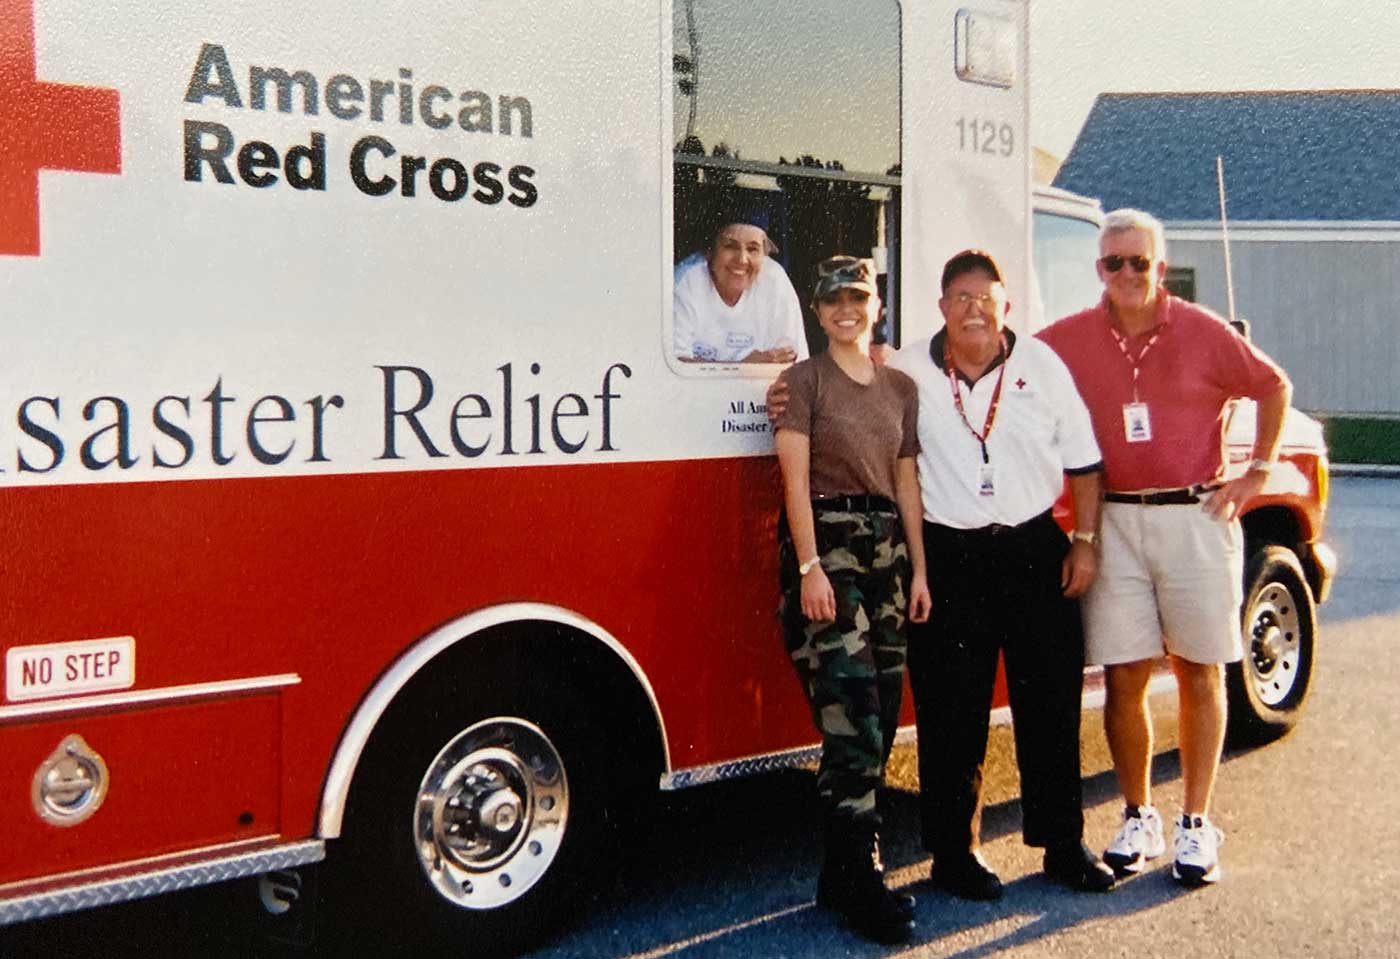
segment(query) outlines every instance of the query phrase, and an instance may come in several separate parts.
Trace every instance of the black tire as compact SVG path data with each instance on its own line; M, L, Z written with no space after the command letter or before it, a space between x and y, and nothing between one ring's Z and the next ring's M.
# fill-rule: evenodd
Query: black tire
M371 737L354 780L341 840L331 853L329 882L347 925L327 937L337 944L379 942L387 953L409 944L429 946L448 955L513 955L548 938L573 913L581 898L599 889L609 857L600 854L615 825L615 792L625 779L606 775L607 731L563 678L537 672L521 683L509 666L497 672L488 658L456 663L450 674L418 677L399 697ZM496 834L484 825L484 813L518 819L518 830ZM441 865L434 871L425 864L431 851ZM454 824L469 835L448 836ZM484 769L491 775L473 777L472 769Z
M1241 611L1244 649L1243 661L1231 665L1226 673L1229 710L1228 741L1235 746L1255 745L1274 740L1291 729L1299 719L1309 691L1315 658L1316 613L1314 601L1303 571L1293 551L1272 544L1250 554L1245 570L1245 601Z

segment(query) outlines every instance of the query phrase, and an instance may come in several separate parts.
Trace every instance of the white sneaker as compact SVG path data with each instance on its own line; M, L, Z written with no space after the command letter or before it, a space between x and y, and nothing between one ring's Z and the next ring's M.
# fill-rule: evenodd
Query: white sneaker
M1183 815L1176 823L1173 842L1175 858L1172 869L1172 878L1184 885L1194 887L1218 881L1222 874L1218 859L1218 848L1225 841L1224 833L1216 827L1203 815Z
M1149 805L1138 806L1135 814L1126 806L1122 814L1122 824L1117 834L1104 853L1103 860L1119 877L1140 872L1148 861L1162 855L1165 850L1162 820L1157 810Z

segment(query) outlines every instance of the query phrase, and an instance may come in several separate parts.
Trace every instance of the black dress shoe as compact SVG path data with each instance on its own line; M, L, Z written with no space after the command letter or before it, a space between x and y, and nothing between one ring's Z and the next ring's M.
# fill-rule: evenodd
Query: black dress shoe
M1078 891L1103 892L1110 890L1115 885L1116 877L1114 871L1091 852L1087 845L1081 842L1051 845L1044 854L1043 865L1045 876L1055 882Z
M995 901L1003 896L1003 886L1001 880L982 860L978 853L972 852L961 855L936 857L931 868L930 880L936 887L962 899L978 901Z

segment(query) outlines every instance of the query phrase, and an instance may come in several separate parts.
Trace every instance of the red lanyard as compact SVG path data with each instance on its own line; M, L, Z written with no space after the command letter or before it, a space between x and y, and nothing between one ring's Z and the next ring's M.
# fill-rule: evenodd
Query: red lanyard
M1114 326L1110 325L1109 329L1131 369L1134 402L1139 402L1138 383L1140 365L1143 359L1161 335L1161 326L1156 327L1150 338L1135 359L1129 352L1126 339Z
M946 340L944 347L944 365L949 381L955 406L965 426L980 445L984 464L990 462L986 443L992 429L998 408L1005 374L1007 348L1004 336L1001 341L1001 351L1002 361L991 399L986 419L981 433L973 428L967 417L950 348Z

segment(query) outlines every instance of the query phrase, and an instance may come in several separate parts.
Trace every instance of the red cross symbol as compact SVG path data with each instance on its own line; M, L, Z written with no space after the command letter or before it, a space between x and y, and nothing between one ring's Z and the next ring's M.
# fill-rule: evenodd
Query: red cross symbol
M120 103L117 90L38 81L36 74L33 0L0 0L0 254L37 256L40 250L39 171L43 169L107 173L121 173Z
M1027 385L1025 380L1019 377L1015 384L1018 389L1023 389Z

